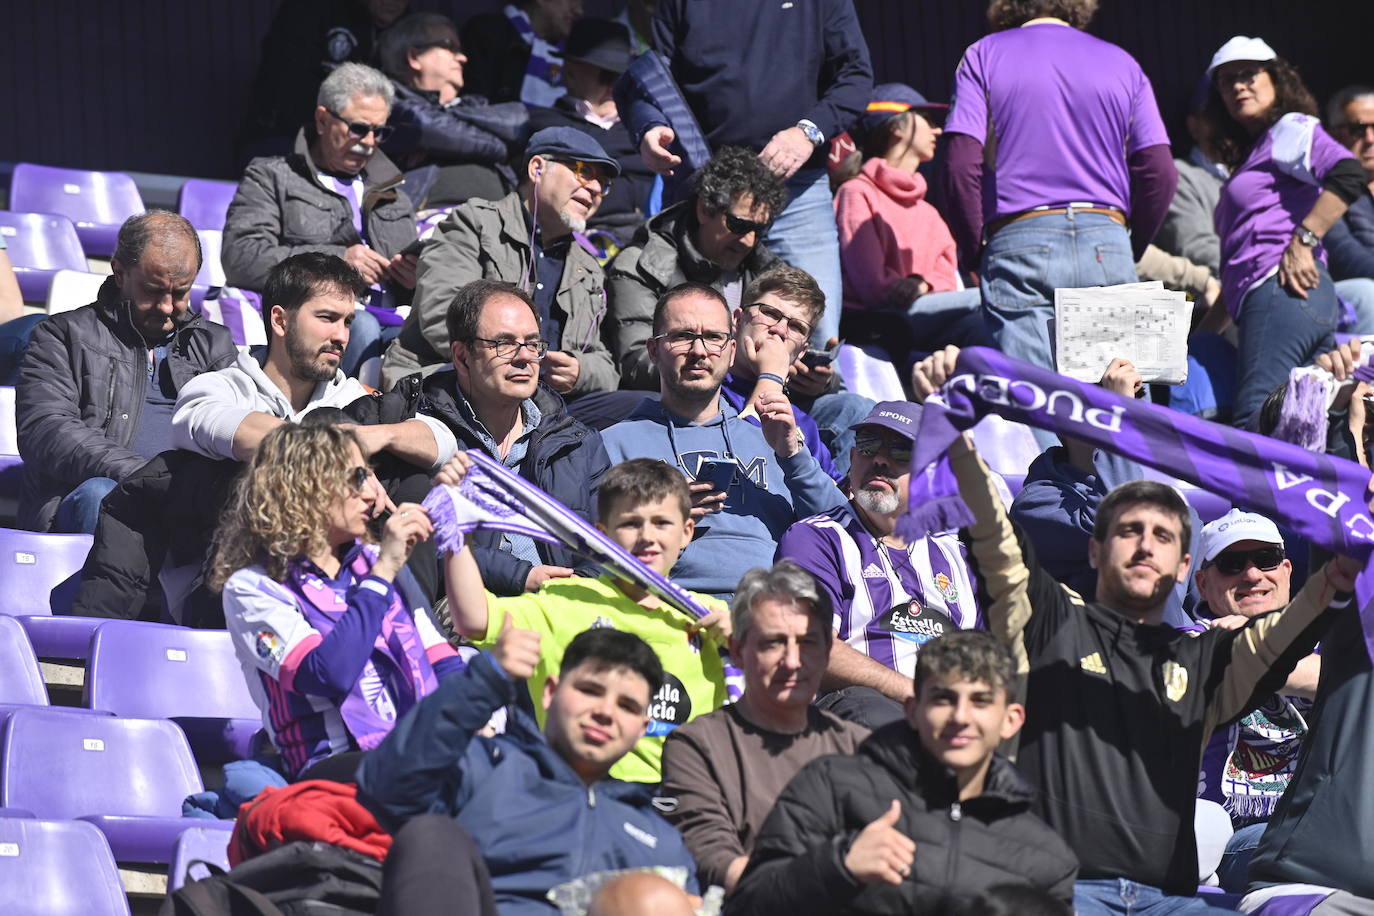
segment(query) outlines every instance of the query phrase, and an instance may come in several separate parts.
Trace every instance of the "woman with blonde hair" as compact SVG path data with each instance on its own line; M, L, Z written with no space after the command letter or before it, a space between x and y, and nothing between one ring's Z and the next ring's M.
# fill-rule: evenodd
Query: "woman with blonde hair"
M239 483L217 531L210 585L222 590L225 618L248 683L291 779L326 778L350 781L362 753L376 746L407 710L436 687L439 679L463 669L461 660L434 625L421 589L404 566L415 543L432 535L432 525L421 505L402 503L385 523L379 545L371 544L367 524L377 513L379 488L352 432L335 426L285 424L266 436Z

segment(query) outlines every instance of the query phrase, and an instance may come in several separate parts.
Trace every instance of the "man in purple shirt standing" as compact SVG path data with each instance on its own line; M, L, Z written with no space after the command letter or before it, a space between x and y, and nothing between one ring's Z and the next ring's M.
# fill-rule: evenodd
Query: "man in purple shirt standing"
M1096 0L991 1L988 14L993 33L968 47L956 73L953 106L945 127L947 165L944 177L949 223L959 248L961 268L978 273L990 327L1007 355L1052 368L1048 321L1053 315L1053 290L1136 281L1134 265L1165 217L1178 178L1150 82L1134 59L1119 48L1082 32L1097 7Z

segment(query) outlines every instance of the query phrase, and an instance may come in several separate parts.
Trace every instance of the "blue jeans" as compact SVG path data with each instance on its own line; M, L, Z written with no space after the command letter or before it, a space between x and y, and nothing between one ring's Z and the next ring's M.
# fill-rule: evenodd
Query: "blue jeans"
M824 314L813 330L811 346L821 348L829 338L838 336L842 301L842 284L838 236L828 175L824 168L799 170L787 183L789 202L773 223L763 243L787 264L804 270L814 278L825 296L826 305Z
M1334 285L1338 298L1350 304L1355 314L1355 322L1342 330L1352 334L1361 335L1374 334L1374 278L1357 277L1336 281Z
M360 307L356 312L350 330L349 342L340 362L340 367L347 376L354 377L374 388L380 386L380 360L388 344L400 335L400 325L383 327L376 317ZM364 371L369 360L377 359L374 370L369 372Z
M1321 280L1316 288L1309 290L1305 299L1294 295L1281 286L1276 275L1266 280L1243 298L1237 324L1239 337L1238 360L1238 380L1232 424L1243 429L1257 430L1261 406L1276 388L1287 381L1291 369L1310 364L1317 355L1334 347L1334 334L1342 312L1332 281L1323 264L1317 262Z
M855 433L850 426L863 420L872 409L875 403L872 399L850 391L838 391L833 393L821 395L812 403L803 407L815 420L822 441L831 452L833 463L840 473L847 476L849 470L851 453L855 438Z
M101 476L85 480L62 499L58 507L51 529L53 533L82 534L94 534L99 519L101 502L118 483L112 479Z
M918 352L933 352L949 343L960 347L981 346L996 347L996 342L987 326L982 307L982 294L979 288L930 293L917 298L907 310L907 317L912 329Z
M1175 914L1195 914L1199 916L1215 916L1222 913L1238 913L1233 909L1214 905L1206 896L1188 897L1167 895L1158 888L1125 879L1112 878L1108 879L1087 879L1076 881L1074 891L1074 906L1077 916L1171 916Z
M1218 884L1225 890L1232 893L1244 894L1248 886L1248 875L1249 863L1267 827L1267 822L1259 822L1236 830L1228 841L1220 864L1217 869Z

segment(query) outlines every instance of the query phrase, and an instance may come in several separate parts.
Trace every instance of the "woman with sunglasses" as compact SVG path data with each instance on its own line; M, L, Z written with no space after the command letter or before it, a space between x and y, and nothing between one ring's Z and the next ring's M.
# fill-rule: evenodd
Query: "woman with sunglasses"
M1341 309L1320 249L1321 239L1364 189L1365 176L1354 157L1319 126L1316 104L1294 68L1261 39L1236 36L1218 49L1208 68L1212 83L1203 117L1209 157L1231 170L1214 216L1221 243L1223 298L1239 332L1239 372L1233 419L1234 425L1254 429L1265 397L1287 380L1290 371L1332 347Z
M362 754L378 744L407 710L436 687L438 679L462 669L462 661L434 626L421 591L404 566L415 543L430 536L433 528L422 506L403 503L384 524L380 544L370 543L368 524L378 510L369 480L372 474L352 433L336 426L286 424L267 435L238 483L216 535L210 584L223 592L225 618L247 681L290 779L330 778L349 782Z

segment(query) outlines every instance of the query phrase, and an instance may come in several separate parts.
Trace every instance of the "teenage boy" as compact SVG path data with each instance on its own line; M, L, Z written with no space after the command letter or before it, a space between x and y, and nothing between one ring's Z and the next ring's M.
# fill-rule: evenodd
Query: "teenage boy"
M663 741L671 730L723 705L727 696L721 652L730 635L728 609L709 596L692 595L713 613L697 621L636 586L610 576L551 579L533 594L500 599L486 592L469 548L449 557L445 569L450 611L455 628L482 649L491 648L499 634L491 622L510 618L517 627L542 634L542 655L529 683L531 697L539 697L574 634L590 627L609 627L638 635L660 656L667 670L649 709L650 722L645 735L610 772L619 779L658 784ZM672 467L655 459L631 459L611 468L598 485L598 528L645 565L666 577L692 536L691 497L684 477ZM458 484L471 464L461 452L436 477L437 483Z
M583 875L606 870L680 866L689 873L687 891L695 891L692 860L677 833L653 810L651 792L607 777L610 770L645 732L651 698L664 677L660 661L646 644L632 634L604 628L587 630L573 638L541 690L545 722L542 735L525 713L512 709L504 735L483 738L480 733L492 713L513 703L518 684L543 662L540 634L511 626L508 618L492 653L479 654L461 674L451 677L400 720L385 741L367 755L358 774L359 799L396 838L386 860L379 913L424 916L468 911L519 916L559 912L545 896L550 888Z
M1010 762L994 753L1000 742L1016 734L1025 718L1025 708L1012 700L1016 667L1008 647L993 635L982 631L952 631L926 644L916 661L913 695L904 702L904 719L877 729L853 756L827 756L807 764L783 791L756 841L750 862L731 900L732 910L790 914L925 913L948 912L996 883L1030 884L1070 901L1078 862L1066 845L1029 810L1035 791Z

